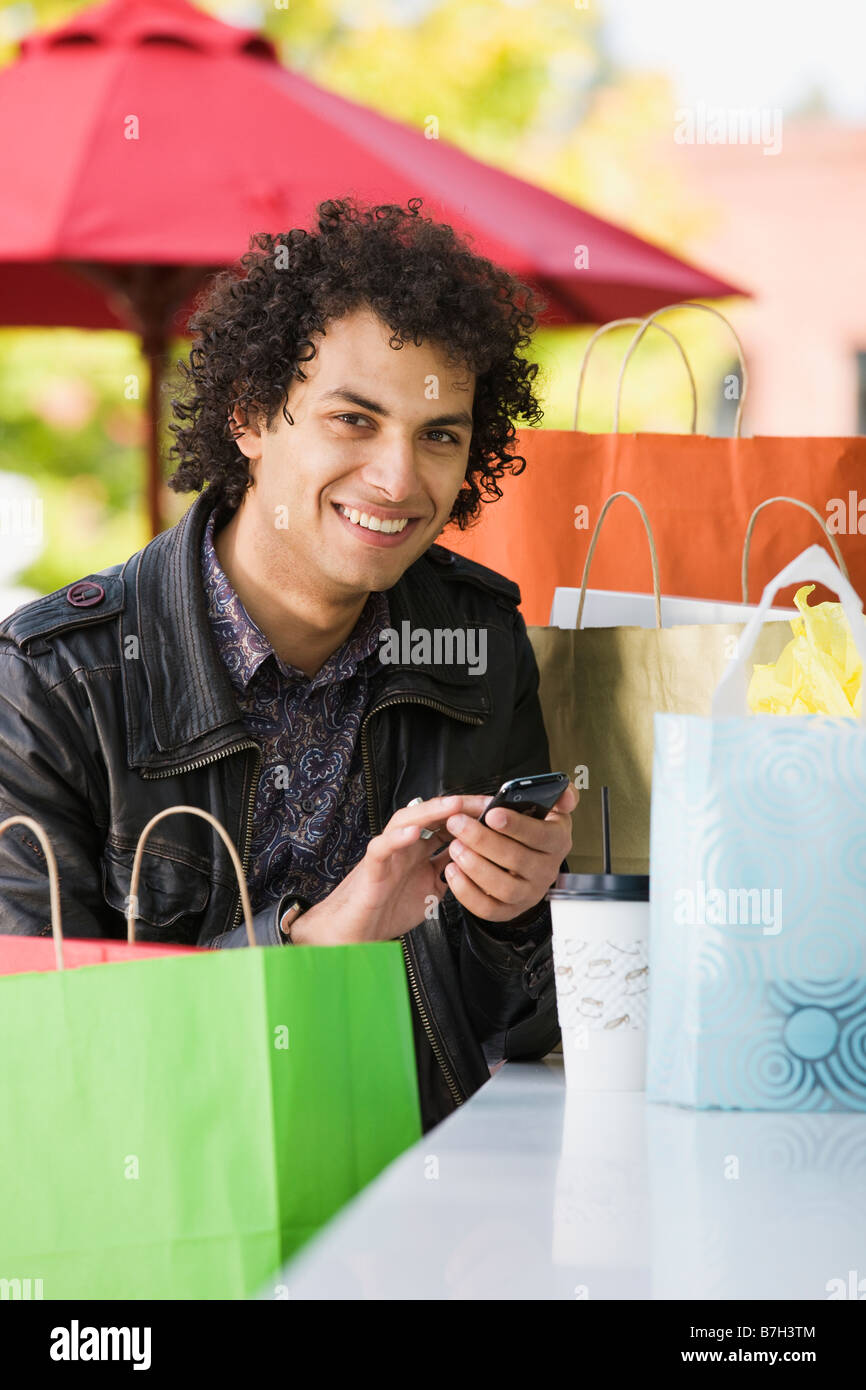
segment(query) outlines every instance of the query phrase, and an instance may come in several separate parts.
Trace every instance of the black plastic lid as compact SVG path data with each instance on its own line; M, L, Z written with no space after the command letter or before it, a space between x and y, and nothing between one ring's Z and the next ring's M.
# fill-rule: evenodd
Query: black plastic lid
M566 873L558 876L554 885L547 894L548 899L560 898L564 899L578 897L597 900L639 901L649 901L649 875L603 874L578 874Z

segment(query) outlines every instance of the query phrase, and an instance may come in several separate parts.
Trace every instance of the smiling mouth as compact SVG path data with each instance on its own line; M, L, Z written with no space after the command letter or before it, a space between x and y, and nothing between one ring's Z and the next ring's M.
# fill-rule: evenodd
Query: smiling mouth
M360 530L384 536L400 536L422 518L415 516L384 517L360 508L353 508L337 503L332 503L336 510L352 525Z

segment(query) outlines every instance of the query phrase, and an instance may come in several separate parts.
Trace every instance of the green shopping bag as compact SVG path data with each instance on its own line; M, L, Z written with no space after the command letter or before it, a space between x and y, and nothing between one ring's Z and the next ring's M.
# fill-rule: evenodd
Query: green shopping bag
M408 990L399 942L338 947L252 947L0 977L0 1279L40 1281L43 1298L238 1298L251 1294L373 1176L422 1135ZM247 893L234 846L220 824L196 808L170 808L146 826L135 857L129 907L130 939L133 939L135 892L144 838L158 819L180 809L205 816L223 837L238 870L248 934L253 937Z

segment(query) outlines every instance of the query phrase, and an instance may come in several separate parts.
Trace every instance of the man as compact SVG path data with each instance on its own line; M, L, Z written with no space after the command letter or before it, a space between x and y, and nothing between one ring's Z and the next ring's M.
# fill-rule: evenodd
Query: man
M320 205L317 232L257 237L241 268L217 277L200 307L175 425L176 490L205 489L181 521L129 560L19 609L0 629L0 816L26 812L46 827L59 862L67 934L120 937L134 851L141 829L156 812L179 803L206 808L224 824L243 858L260 943L316 946L401 938L410 989L424 1129L428 1129L478 1088L501 1057L542 1057L558 1040L545 895L570 847L571 786L544 822L498 810L484 827L477 819L503 779L550 770L534 665L514 583L435 544L449 519L465 526L510 467L514 419L540 418L531 387L537 369L520 355L535 319L529 291L419 212L416 199L407 210L337 201ZM224 947L246 944L230 858L201 817L162 820L149 838L139 893L139 938ZM47 886L43 854L27 830L16 827L0 839L0 924L5 931L46 933Z

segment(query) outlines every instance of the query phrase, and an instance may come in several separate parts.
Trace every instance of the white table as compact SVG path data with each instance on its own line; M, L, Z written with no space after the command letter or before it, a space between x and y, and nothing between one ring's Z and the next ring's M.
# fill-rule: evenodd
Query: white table
M643 1092L595 1095L566 1092L561 1055L553 1054L540 1063L508 1063L466 1104L393 1163L330 1223L261 1294L267 1298L334 1299L826 1299L843 1286L866 1297L866 1115L697 1112L646 1102Z

